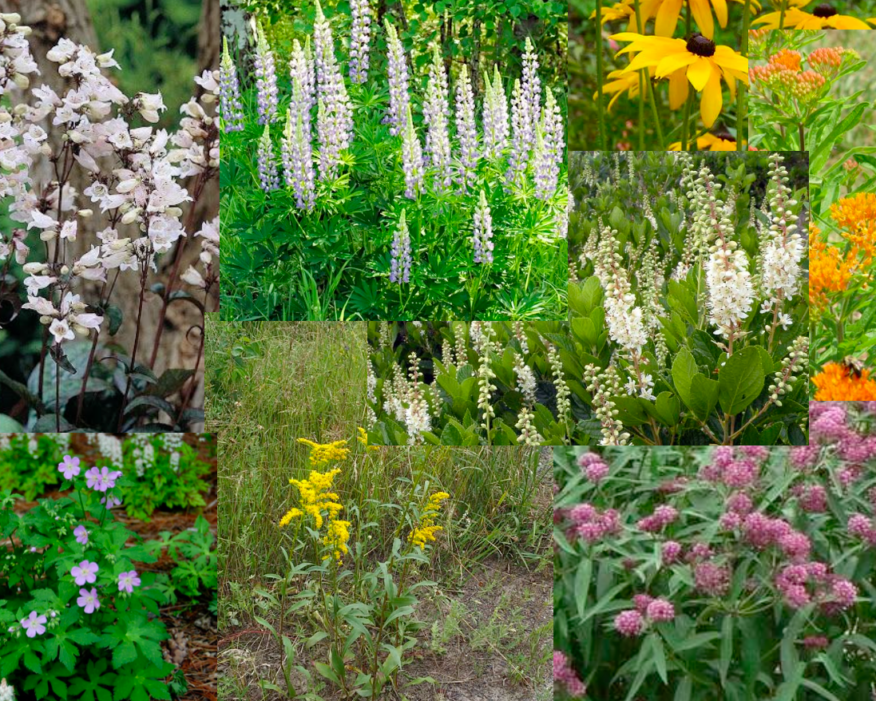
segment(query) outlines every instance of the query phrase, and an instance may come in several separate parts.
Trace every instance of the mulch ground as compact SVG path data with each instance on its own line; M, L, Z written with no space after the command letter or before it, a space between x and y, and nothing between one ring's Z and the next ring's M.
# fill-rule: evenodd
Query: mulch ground
M186 701L217 701L216 654L218 635L215 616L209 611L209 597L205 597L203 602L180 597L176 605L161 608L161 617L171 635L170 639L162 643L166 659L181 668L188 685L188 693L177 698ZM217 532L217 480L215 447L200 442L197 435L186 435L185 441L198 449L200 458L211 466L211 471L202 478L210 485L204 496L207 506L202 512L156 509L148 521L130 518L120 509L116 510L117 516L127 528L146 540L156 539L163 532L179 533L194 526L197 517L201 512L210 524L215 539ZM96 448L87 443L87 435L75 433L71 438L71 449L90 465L100 461ZM157 562L139 566L137 570L168 574L175 564L171 558L164 553ZM19 501L14 509L21 514L35 506L35 502ZM56 498L68 493L50 490L39 498Z

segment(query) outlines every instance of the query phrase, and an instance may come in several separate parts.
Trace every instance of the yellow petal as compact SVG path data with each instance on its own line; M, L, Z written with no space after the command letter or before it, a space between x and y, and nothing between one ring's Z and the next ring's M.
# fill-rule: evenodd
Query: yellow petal
M656 17L655 28L655 35L670 37L674 34L676 27L682 4L682 0L664 0L660 7Z
M700 106L701 116L706 128L711 128L721 111L722 107L722 94L720 81L720 77L717 71L712 71L707 83L703 91Z
M665 56L657 66L655 75L659 78L664 77L686 66L688 66L698 60L697 56L688 52Z
M718 65L725 68L729 68L743 73L747 73L749 69L749 64L748 59L726 46L718 46L712 60Z
M869 25L858 19L850 16L836 15L836 16L829 18L825 24L836 29L853 29L851 30L872 29Z
M708 0L689 0L690 8L698 26L703 36L712 39L714 35L714 25L710 6Z
M687 99L689 90L688 80L684 70L679 70L669 76L669 91L670 109L677 110L684 104Z
M691 83L698 92L703 90L713 73L713 65L711 61L705 58L700 57L687 68L687 76Z
M721 27L725 28L727 24L727 6L725 0L712 0L712 4L715 10L715 14Z

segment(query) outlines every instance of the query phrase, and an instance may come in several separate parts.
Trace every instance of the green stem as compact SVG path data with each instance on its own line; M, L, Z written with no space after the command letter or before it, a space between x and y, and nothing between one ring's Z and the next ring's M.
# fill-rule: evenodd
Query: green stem
M639 123L638 127L639 137L639 150L644 152L644 114L645 92L645 83L651 84L648 73L649 69L646 68L639 72ZM634 0L634 8L636 19L637 32L644 35L640 11L639 0Z
M800 152L805 151L804 130L804 126L803 122L798 123L799 135Z
M780 17L779 24L778 28L780 31L784 29L784 25L785 15L787 7L787 3L786 0L783 0L780 11Z
M654 89L650 79L646 78L646 83L648 90L651 107L658 139L659 150L664 151L664 142L661 124L654 94Z
M607 150L605 128L603 110L603 87L604 75L603 77L602 36L601 30L602 24L602 0L597 0L595 31L596 31L597 55L597 104L598 126L600 150Z
M686 101L684 110L683 133L682 151L693 150L689 148L690 144L688 140L688 136L695 136L693 132L689 130L690 113L695 93L693 87L689 85L688 88L688 97ZM695 146L695 138L692 138L693 142Z
M744 151L747 140L747 87L740 81L738 86L737 101L737 131L736 135L737 145L737 151ZM748 38L750 22L750 0L745 0L743 15L743 25L740 50L743 56L748 56Z

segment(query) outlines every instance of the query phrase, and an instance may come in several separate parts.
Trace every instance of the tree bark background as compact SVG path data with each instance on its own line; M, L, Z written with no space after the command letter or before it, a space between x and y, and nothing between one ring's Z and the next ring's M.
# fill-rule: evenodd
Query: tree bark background
M44 58L61 37L90 46L97 51L108 51L111 46L99 46L89 9L85 0L0 0L0 11L21 13L23 24L32 27L31 48L42 74L33 77L31 85L47 84L60 94L70 87L70 83L57 74L57 65ZM159 375L167 368L194 368L200 341L199 333L200 313L190 303L176 302L169 306L159 352L153 370ZM134 340L139 291L139 277L131 271L120 276L111 301L122 309L124 321L116 337L109 337L105 324L101 342L119 344L127 354L131 352ZM198 59L199 71L218 68L221 39L219 15L219 0L204 0L199 30ZM200 229L203 222L218 215L219 197L218 177L206 186L197 207L194 226L180 242L184 249L179 273L196 262L200 251L200 242L192 236ZM147 362L151 354L161 308L160 296L147 291L137 359ZM102 217L96 216L90 220L79 220L79 234L72 254L77 258L89 250L96 241L94 234L98 227L103 228ZM176 254L175 249L158 260L158 274L151 274L148 284L168 282ZM32 174L40 189L54 177L50 164L45 159ZM70 182L80 193L89 184L77 166ZM203 407L203 388L200 382L189 406ZM161 86L145 85L139 87L143 92L157 92ZM87 301L94 301L98 292L97 286L92 285ZM196 94L197 87L191 75L192 94ZM43 126L53 135L50 123Z

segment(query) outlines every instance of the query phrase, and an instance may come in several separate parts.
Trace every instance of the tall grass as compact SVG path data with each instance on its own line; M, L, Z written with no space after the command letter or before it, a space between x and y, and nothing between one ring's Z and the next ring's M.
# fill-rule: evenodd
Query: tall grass
M510 557L525 565L543 562L550 504L550 472L539 472L539 450L520 448L451 448L440 446L385 448L367 452L356 440L357 427L363 425L365 414L365 323L231 323L210 321L207 334L208 427L219 434L219 503L220 587L225 591L230 582L254 584L286 568L278 520L293 503L294 491L288 479L307 477L308 449L295 441L302 437L321 442L347 439L352 451L334 485L353 524L351 547L363 549L365 556L383 557L404 528L402 507L415 499L418 492L447 491L451 496L443 520L442 547L437 550L443 567L463 570L490 556Z

